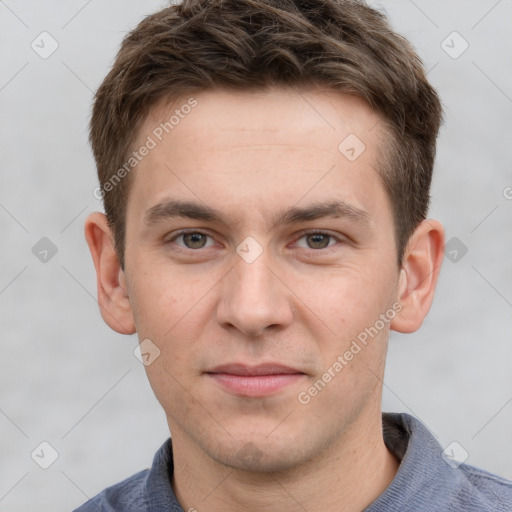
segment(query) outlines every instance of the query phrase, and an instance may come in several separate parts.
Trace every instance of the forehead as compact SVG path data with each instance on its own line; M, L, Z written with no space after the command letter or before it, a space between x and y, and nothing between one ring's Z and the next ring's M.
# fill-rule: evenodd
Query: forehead
M222 206L249 206L270 209L274 201L295 203L305 196L318 202L326 191L339 190L343 199L361 207L362 197L356 197L356 188L369 194L381 193L382 186L377 171L381 141L381 118L361 98L328 90L279 88L262 91L236 92L222 90L208 91L181 97L170 103L161 103L152 108L139 132L135 148L151 141L152 148L138 165L134 173L130 197L136 196L138 205L147 209L170 193L205 202L213 201Z
M252 139L260 133L265 132L284 139L287 134L291 140L293 136L329 131L337 133L335 138L352 132L357 133L363 138L369 138L371 133L378 134L380 129L374 130L380 123L381 118L361 97L324 88L303 86L295 88L289 87L270 87L266 89L239 91L223 89L213 89L189 95L183 95L171 101L162 100L151 108L139 133L139 137L152 133L158 139L169 134L182 132L188 128L187 135L190 136L192 131L198 134L208 131L210 140L222 133L235 131L239 139L245 138L252 143ZM202 140L202 145L209 140Z

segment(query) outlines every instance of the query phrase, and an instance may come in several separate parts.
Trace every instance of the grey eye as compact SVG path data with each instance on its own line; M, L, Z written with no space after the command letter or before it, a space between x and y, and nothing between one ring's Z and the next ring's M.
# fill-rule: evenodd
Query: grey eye
M206 244L207 238L208 236L202 233L188 233L181 235L183 239L185 246L190 249L198 249L203 248Z
M330 245L330 239L332 238L330 235L321 233L313 233L311 234L305 235L308 247L312 249L321 249L325 248Z

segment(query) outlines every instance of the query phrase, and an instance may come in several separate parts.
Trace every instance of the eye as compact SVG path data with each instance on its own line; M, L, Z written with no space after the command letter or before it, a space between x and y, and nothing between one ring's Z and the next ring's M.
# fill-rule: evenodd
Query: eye
M324 249L331 246L335 244L337 240L333 235L323 232L316 231L307 233L301 236L298 241L305 239L305 245L303 244L297 243L298 246L302 248L313 249L313 250Z
M197 250L206 248L216 244L211 236L205 233L198 231L183 231L176 234L166 242L169 243L174 243L179 247L186 250ZM298 248L313 250L321 250L332 246L341 241L339 238L329 233L321 231L314 231L302 234L297 240L295 244Z
M201 249L213 245L213 239L208 235L204 233L196 231L191 232L183 232L179 233L169 240L168 242L176 242L178 246L187 249ZM209 238L211 239L211 243L207 245L207 240ZM183 243L177 243L180 239Z

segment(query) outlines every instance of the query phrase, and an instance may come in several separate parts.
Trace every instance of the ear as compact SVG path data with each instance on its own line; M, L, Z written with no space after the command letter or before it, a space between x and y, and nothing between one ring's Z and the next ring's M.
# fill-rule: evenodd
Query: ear
M390 325L391 329L404 333L410 333L416 331L422 324L431 306L444 254L444 228L436 219L429 219L421 222L410 238L406 248L401 268L397 299L402 305L400 312L392 321Z
M136 331L126 286L125 277L120 265L115 248L112 234L105 215L95 211L86 218L84 232L95 267L97 278L97 287L98 301L103 320L114 330L122 334L132 334Z

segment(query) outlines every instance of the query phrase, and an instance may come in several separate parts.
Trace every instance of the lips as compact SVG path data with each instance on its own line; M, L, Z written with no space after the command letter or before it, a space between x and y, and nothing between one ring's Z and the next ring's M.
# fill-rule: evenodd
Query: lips
M304 378L305 374L297 369L282 365L273 363L256 365L246 365L233 363L218 366L204 373L224 390L235 395L249 397L261 397L275 395L287 387L296 383Z
M242 376L260 376L267 375L290 374L299 374L303 372L287 366L276 364L262 364L253 366L238 364L227 364L216 367L206 373L218 373Z

